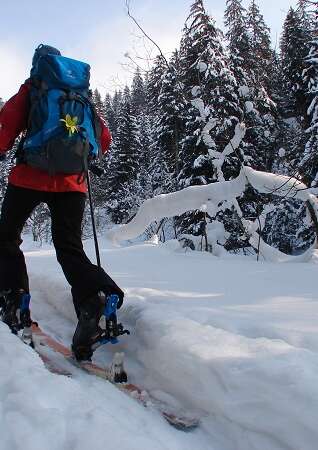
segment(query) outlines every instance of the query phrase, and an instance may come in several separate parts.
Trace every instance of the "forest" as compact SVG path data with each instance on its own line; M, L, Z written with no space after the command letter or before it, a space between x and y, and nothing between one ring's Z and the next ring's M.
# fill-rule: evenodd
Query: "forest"
M179 47L168 57L161 52L154 59L149 70L145 70L136 63L132 84L102 97L97 88L92 91L93 101L99 114L106 122L112 134L112 144L108 155L100 162L106 174L99 178L92 175L93 193L98 227L100 231L113 224L125 224L132 219L143 202L158 195L172 193L188 187L233 180L238 176L242 167L248 166L255 170L288 176L303 183L315 193L318 182L318 55L317 1L299 0L296 8L290 8L286 16L277 48L271 43L270 32L256 0L252 0L246 10L240 0L227 0L224 15L224 32L217 27L212 11L208 13L203 0L194 0L183 28ZM317 230L306 204L290 196L277 196L274 191L264 195L250 185L236 201L226 200L211 208L204 205L199 209L152 224L145 234L146 238L157 232L161 240L178 239L184 247L194 250L211 251L209 231L211 224L218 224L219 242L228 252L254 253L256 249L250 245L246 221L259 221L259 235L271 246L287 254L295 255L303 252L313 244ZM34 212L28 224L36 241L50 241L50 221L48 209L43 205ZM8 159L3 163L0 182L0 196L3 197L9 171L13 164L17 142ZM245 128L244 136L235 149L232 144L237 124ZM90 237L89 215L88 211L84 227L84 235Z

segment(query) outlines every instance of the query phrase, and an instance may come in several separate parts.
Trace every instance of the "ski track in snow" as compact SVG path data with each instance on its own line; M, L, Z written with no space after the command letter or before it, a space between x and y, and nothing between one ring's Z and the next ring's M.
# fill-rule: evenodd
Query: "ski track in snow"
M264 450L316 450L318 434L316 423L318 404L317 374L318 370L318 296L316 286L317 265L315 258L312 263L279 264L256 262L245 257L229 257L222 259L196 252L180 253L171 242L160 246L145 243L121 248L111 248L106 241L101 253L105 269L126 291L126 301L118 317L132 332L131 336L122 338L118 346L105 346L97 350L95 357L99 363L109 362L114 351L122 350L126 352L128 372L132 380L171 404L204 414L200 430L185 434L172 429L154 411L147 411L105 382L79 372L75 379L49 374L38 357L10 334L5 326L0 324L2 354L0 376L0 450L71 449L125 449ZM25 244L31 281L33 317L53 336L69 346L76 323L69 290L52 248L32 250L33 244ZM89 255L94 258L93 244L89 241L85 246Z

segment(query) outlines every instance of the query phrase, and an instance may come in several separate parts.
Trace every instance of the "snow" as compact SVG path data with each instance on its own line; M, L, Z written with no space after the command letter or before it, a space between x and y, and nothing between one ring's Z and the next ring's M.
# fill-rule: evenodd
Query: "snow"
M211 117L210 117L208 121L204 127L202 131L202 139L209 149L211 149L215 148L216 145L210 134L210 131L215 128L216 124L217 126L218 119Z
M258 220L252 223L243 219L243 224L250 235L249 242L254 248L259 250L259 259L272 262L290 262L294 263L305 262L310 261L312 257L314 252L317 247L317 243L315 240L311 247L306 251L302 254L295 256L287 255L275 248L267 244L260 236L256 231L258 224Z
M241 97L245 97L249 96L250 92L250 90L248 86L244 85L240 86L238 90Z
M235 131L234 136L226 146L222 153L222 164L224 161L226 156L230 155L232 153L236 150L237 150L245 135L246 131L245 125L242 123L238 123L235 128Z
M203 62L199 62L197 65L198 70L201 72L205 72L207 70L208 66L207 64Z
M215 204L227 199L230 200L234 197L239 195L245 190L246 179L243 170L238 178L232 181L228 181L198 186L190 186L180 191L168 194L162 194L146 201L142 204L133 220L127 224L115 228L107 232L107 237L115 243L122 240L128 240L136 237L144 232L144 231L151 223L164 217L171 217L182 214L188 211L199 209L202 204L211 202Z
M200 96L201 90L200 86L195 86L191 89L191 93L193 97L197 97L199 94Z
M141 205L135 216L129 223L115 228L107 232L107 236L115 245L119 242L135 238L143 233L150 224L165 217L174 217L189 211L200 209L202 204L206 204L208 210L213 209L220 202L229 201L234 205L241 218L242 214L236 198L244 192L247 183L251 184L258 192L266 194L271 193L284 198L294 198L311 204L318 218L318 200L306 185L294 178L255 170L245 165L237 178L230 181L222 181L210 184L197 186L190 186L180 191L168 194L162 194L146 201ZM219 167L220 172L224 157L238 147L245 132L245 128L241 124L237 124L235 134L230 143L225 148L218 159L214 159L214 165ZM289 260L286 255L282 254L275 249L271 251L269 246L264 245L263 255L268 257L271 262L277 257L277 261ZM251 245L255 247L256 237L252 235L250 241ZM197 165L201 162L202 158L196 161ZM257 220L254 225L257 226Z
M254 110L254 106L253 102L249 101L246 101L245 104L245 109L247 113L249 113L253 111Z
M199 111L201 120L205 121L206 118L209 114L209 108L207 107L205 107L203 100L200 98L196 98L192 100L191 99L191 104Z
M101 255L105 268L125 290L126 300L118 318L132 331L131 336L123 338L117 348L107 346L99 349L95 357L99 364L109 360L114 351L125 351L127 359L127 367L133 383L137 381L158 397L179 406L202 414L202 425L196 432L186 434L173 429L154 411L144 409L109 384L78 371L74 379L50 374L35 353L11 334L5 325L0 324L0 344L2 357L0 361L0 448L4 450L41 450L98 449L241 450L316 450L318 435L316 420L318 400L317 374L318 366L318 299L316 281L318 254L308 263L280 264L256 262L254 258L224 255L220 258L198 252L184 253L175 240L159 246L157 241L118 248L112 248L107 241L101 240ZM68 346L76 323L68 286L58 265L52 248L34 249L26 242L26 256L31 278L32 300L32 314L41 326ZM94 255L93 243L87 242L86 248L90 257Z
M216 220L211 223L208 223L206 229L206 233L208 237L208 241L212 244L213 254L216 256L221 256L224 252L224 248L223 246L227 239L228 239L229 235L225 230L223 223L220 222Z
M286 153L286 150L285 149L281 147L278 151L278 154L280 158L281 158L285 157Z

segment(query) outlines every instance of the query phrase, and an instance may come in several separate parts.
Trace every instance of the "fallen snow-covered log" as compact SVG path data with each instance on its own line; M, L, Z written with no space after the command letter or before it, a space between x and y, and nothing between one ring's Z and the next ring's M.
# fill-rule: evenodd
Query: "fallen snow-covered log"
M258 171L255 170L250 167L244 166L236 179L229 181L225 181L213 183L206 185L188 187L180 191L168 194L162 194L145 201L140 207L136 215L129 223L108 231L107 237L115 243L120 241L132 239L142 234L145 230L152 222L157 221L165 217L173 217L184 213L202 208L202 205L216 205L223 201L233 201L244 192L247 184L249 184L259 192L267 194L272 193L281 197L298 199L304 202L309 202L317 218L318 216L318 204L317 199L306 185L291 177ZM250 242L253 247L257 247L255 232L252 232ZM281 252L275 249L275 255L279 252L281 260L284 259ZM265 254L270 255L267 246ZM265 249L265 241L263 247Z
M136 215L128 224L122 225L112 230L108 231L107 237L114 242L131 239L136 237L143 233L150 224L165 217L172 217L201 208L201 206L210 202L216 204L225 200L231 200L244 192L247 180L243 170L235 180L208 184L209 185L191 186L179 191L168 194L162 194L145 201L140 207Z

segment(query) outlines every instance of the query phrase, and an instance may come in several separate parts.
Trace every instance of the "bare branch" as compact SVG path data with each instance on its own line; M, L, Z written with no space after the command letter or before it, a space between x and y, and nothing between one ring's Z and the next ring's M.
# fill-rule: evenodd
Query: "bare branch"
M145 31L136 19L131 13L130 6L130 0L125 0L127 12L128 17L132 20L142 33L158 50L165 63L170 70L170 66L167 60L160 47Z

